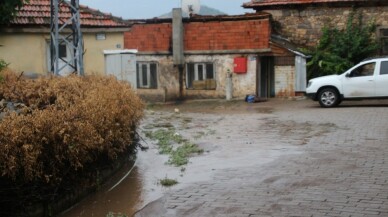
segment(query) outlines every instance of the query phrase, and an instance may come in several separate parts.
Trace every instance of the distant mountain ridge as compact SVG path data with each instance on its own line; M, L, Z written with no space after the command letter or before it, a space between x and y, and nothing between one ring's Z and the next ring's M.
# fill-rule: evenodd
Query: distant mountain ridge
M213 16L220 15L227 15L227 14L217 9L209 7L205 5L201 5L199 13L199 15L209 15ZM172 18L172 12L171 12L164 14L158 17L159 18ZM189 17L189 15L187 13L183 12L182 16L185 17Z

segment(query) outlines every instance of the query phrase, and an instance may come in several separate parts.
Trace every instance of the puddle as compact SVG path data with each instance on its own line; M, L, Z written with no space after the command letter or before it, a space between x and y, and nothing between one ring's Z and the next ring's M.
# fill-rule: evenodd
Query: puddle
M60 217L72 217L95 216L104 217L111 213L115 216L120 213L126 216L132 216L141 202L141 195L142 183L140 174L137 166L133 167L127 166L117 173L115 177L114 177L97 192L90 195L85 199L60 215ZM132 170L127 177L123 178L130 170Z

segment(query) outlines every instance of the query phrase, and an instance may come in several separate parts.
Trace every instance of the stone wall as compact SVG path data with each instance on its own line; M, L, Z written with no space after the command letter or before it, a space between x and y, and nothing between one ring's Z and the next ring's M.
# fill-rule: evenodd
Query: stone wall
M315 7L311 6L309 7L301 7L296 9L268 10L266 12L271 13L273 20L272 27L275 32L283 36L288 38L295 43L304 47L308 46L309 47L316 45L321 35L321 30L326 24L334 27L343 28L345 27L350 13L354 10L357 12L362 12L364 23L375 21L379 28L384 27L388 28L388 6L370 7L357 8L353 9L352 7L323 7L325 6Z

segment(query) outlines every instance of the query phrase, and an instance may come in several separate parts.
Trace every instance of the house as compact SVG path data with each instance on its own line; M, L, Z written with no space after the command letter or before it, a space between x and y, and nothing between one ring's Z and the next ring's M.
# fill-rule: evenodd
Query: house
M0 58L9 63L11 68L17 71L45 74L51 72L50 61L51 61L50 54L50 0L31 0L19 9L15 19L8 26L0 26L0 54ZM124 43L124 33L130 29L129 25L121 19L105 13L84 6L80 6L81 22L81 27L83 35L84 47L84 67L86 74L105 74L105 62L104 50L123 49ZM64 45L59 47L59 53L61 58L65 59L71 56L72 49ZM66 5L61 5L60 10L60 18L66 18L70 16L70 8Z
M388 54L388 0L252 0L243 4L243 7L253 9L259 12L269 12L272 16L272 24L274 32L283 36L289 39L293 42L299 45L308 47L315 46L321 34L322 29L326 24L340 28L345 27L347 20L349 14L354 11L362 13L364 23L368 23L374 20L377 25L376 37L381 41L382 47L381 54Z
M188 18L174 17L170 19L158 19L138 20L125 35L124 49L137 49L137 92L146 99L152 101L167 101L179 99L222 98L226 97L227 79L231 75L233 86L233 97L242 98L249 94L256 94L262 97L289 97L305 91L306 81L298 82L306 79L305 60L306 56L292 47L288 41L280 37L272 37L270 14L263 12L232 16L221 15L217 16L203 16L195 15ZM178 52L182 52L181 57Z

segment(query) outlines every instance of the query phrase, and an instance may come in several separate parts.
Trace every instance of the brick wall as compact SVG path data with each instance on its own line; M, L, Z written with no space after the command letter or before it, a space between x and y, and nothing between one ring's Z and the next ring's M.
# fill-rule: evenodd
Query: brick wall
M160 23L158 24L138 24L133 26L130 31L124 34L124 47L127 49L137 49L144 52L155 52L172 51L172 23Z
M270 28L268 19L263 20L248 20L216 22L200 22L188 23L184 25L185 31L185 36L184 45L186 51L207 50L228 50L251 49L264 49L269 47Z
M185 51L198 51L221 50L261 49L269 48L270 29L269 18L264 19L228 21L188 22L184 24L184 47ZM129 32L125 33L125 43L124 47L127 49L137 49L141 52L151 52L172 51L172 23L159 23L157 24L135 24Z

